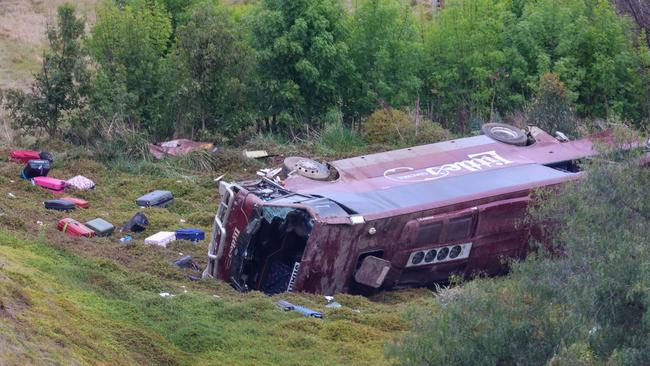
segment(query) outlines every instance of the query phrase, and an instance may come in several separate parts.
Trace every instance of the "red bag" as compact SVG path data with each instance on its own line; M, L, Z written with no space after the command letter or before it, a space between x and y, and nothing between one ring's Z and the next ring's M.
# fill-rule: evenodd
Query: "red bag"
M73 219L69 218L64 218L57 223L57 229L65 233L70 236L77 237L86 237L91 238L95 236L95 232L79 222Z
M39 186L51 192L56 193L64 193L65 189L69 187L69 184L65 181L49 177L34 177L32 181L34 185Z
M40 158L40 154L38 151L28 150L15 150L11 151L9 156L10 160L14 161L15 162L19 162L25 164L30 160L39 160Z
M64 197L60 199L74 203L76 207L82 208L86 209L89 208L89 202L85 200L79 198L69 197Z

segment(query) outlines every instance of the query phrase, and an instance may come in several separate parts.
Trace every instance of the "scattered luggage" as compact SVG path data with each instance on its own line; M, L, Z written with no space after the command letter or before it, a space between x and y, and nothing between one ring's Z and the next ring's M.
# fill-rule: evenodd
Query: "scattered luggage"
M136 200L136 204L141 207L151 207L149 206L165 207L173 202L173 197L172 192L163 190L156 190L154 191L142 196Z
M69 187L68 183L62 180L57 179L48 177L36 177L32 179L34 185L44 188L44 189L54 193L62 193Z
M47 176L50 170L50 161L46 160L29 160L26 165L21 172L20 178L28 180L38 177L43 177Z
M96 185L93 181L83 176L79 175L68 180L67 183L72 187L79 190L87 190L94 189Z
M54 199L52 200L48 200L44 202L44 205L46 209L58 210L59 211L71 211L75 209L75 204L72 202L66 200L58 199Z
M86 237L91 238L95 236L95 232L91 229L87 227L79 222L73 219L69 218L64 218L57 223L57 229L65 233L70 236L77 237Z
M97 236L103 237L108 236L112 234L114 230L114 225L100 218L96 218L85 223L85 226L89 228L95 232Z
M205 232L201 230L197 229L190 228L186 229L182 229L176 230L175 235L176 233L176 240L188 240L194 242L196 242L201 241L205 239Z
M78 198L67 196L60 199L63 200L68 201L74 203L76 207L81 208L87 209L90 206L88 201Z
M181 268L187 268L191 269L195 271L199 271L202 269L193 261L193 257L189 255L185 256L184 256L179 259L174 261L173 264L178 267Z
M172 232L161 231L145 239L144 243L147 244L157 245L159 246L166 247L168 243L174 241L175 239L175 234L176 233Z
M138 212L121 228L120 232L140 232L144 231L149 224L149 220L142 212Z
M295 305L284 300L280 300L275 303L283 310L288 311L293 310L301 313L306 316L310 317L321 318L323 317L322 313L313 310L306 307Z
M40 154L38 151L28 150L14 150L10 152L9 158L11 161L18 162L25 164L30 160L36 160L40 159Z

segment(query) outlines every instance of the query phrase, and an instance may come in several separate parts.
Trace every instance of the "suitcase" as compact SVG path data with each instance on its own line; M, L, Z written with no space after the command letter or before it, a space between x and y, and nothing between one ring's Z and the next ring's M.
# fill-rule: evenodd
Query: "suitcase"
M95 232L89 228L75 220L70 218L64 218L57 223L57 229L65 233L70 236L77 237L86 237L90 238L95 236Z
M89 208L89 204L88 201L78 198L71 197L67 196L60 199L63 200L68 201L74 203L76 207L82 208L86 209Z
M28 150L15 150L11 151L9 157L11 161L18 162L25 164L30 160L37 160L41 159L40 154L38 151Z
M108 236L112 234L115 228L112 224L100 218L96 218L85 223L85 226L94 231L96 235L101 237Z
M69 187L68 183L62 180L57 179L48 177L36 177L32 179L33 184L41 187L51 192L56 193L64 193L65 189Z
M166 247L168 243L174 241L175 239L175 233L173 232L167 232L163 231L155 234L145 239L144 243L147 244L157 245L159 246Z
M66 181L73 188L80 190L87 190L94 189L96 185L93 181L83 176L78 175Z
M54 200L48 200L44 202L45 209L49 209L61 211L71 211L75 209L75 204L72 202L64 200L56 199L52 199Z
M188 240L194 242L196 242L201 241L205 239L205 232L201 230L197 229L190 228L186 229L182 229L176 230L175 234L176 236L176 240Z
M162 190L156 190L138 198L136 201L136 204L141 207L151 207L149 206L165 207L173 202L173 196L171 192Z
M21 172L21 178L28 180L37 177L43 177L47 176L50 170L50 161L46 160L30 160L26 165Z

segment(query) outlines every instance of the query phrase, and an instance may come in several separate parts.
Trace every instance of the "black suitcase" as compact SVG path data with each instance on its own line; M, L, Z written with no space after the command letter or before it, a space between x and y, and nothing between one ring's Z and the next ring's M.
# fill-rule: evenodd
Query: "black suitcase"
M29 160L25 167L23 169L21 173L21 178L29 180L41 176L47 176L50 170L51 165L49 160Z
M156 190L138 198L136 201L136 204L141 207L151 207L149 206L165 207L173 202L173 196L171 192L162 190Z
M64 200L56 199L52 199L54 200L48 200L44 202L45 209L49 209L61 211L71 211L75 209L75 204L72 202Z

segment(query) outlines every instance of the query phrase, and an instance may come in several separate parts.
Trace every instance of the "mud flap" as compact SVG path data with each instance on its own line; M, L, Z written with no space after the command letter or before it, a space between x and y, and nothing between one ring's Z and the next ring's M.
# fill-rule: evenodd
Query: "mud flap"
M375 288L379 288L383 283L390 269L390 262L374 256L367 256L363 260L361 265L354 275L355 281L361 284Z

